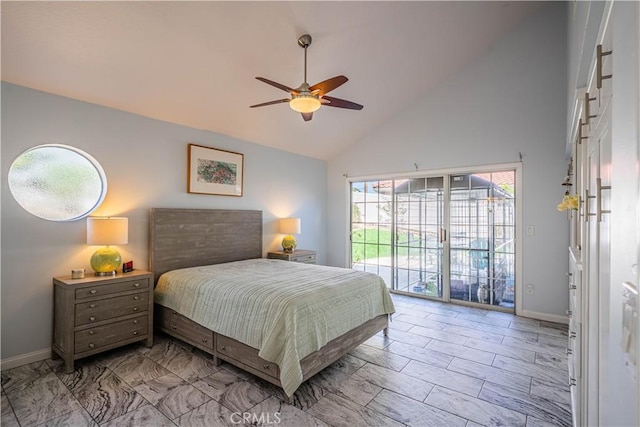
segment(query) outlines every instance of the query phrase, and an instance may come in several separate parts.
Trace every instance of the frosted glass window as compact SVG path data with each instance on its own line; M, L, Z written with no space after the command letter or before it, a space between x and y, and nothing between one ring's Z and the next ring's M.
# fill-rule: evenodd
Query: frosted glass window
M10 190L14 198L25 210L38 217L53 221L73 221L87 216L101 204L107 192L107 181L103 168L93 157L79 149L67 145L49 144L34 147L24 152L14 160L9 170L8 179Z

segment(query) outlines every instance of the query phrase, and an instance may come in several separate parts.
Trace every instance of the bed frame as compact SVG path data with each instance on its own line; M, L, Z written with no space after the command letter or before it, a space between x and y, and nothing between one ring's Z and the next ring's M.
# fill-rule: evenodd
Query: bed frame
M246 210L184 209L152 208L150 212L150 268L154 275L154 286L161 274L175 269L229 262L262 257L262 212ZM155 305L155 327L212 355L217 366L224 360L281 388L279 366L258 357L258 350L209 329L166 307ZM305 357L301 362L303 382L334 362L381 330L387 333L388 315L381 315L331 341L319 350Z

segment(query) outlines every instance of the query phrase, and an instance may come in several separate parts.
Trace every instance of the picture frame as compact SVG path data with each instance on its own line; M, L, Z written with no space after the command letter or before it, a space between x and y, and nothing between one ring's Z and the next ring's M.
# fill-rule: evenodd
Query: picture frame
M188 143L188 178L187 189L188 193L232 196L241 197L243 193L244 154Z

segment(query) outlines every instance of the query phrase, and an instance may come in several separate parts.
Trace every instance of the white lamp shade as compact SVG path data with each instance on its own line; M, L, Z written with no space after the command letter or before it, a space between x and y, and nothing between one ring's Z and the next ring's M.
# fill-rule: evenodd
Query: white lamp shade
M288 234L301 234L301 222L300 218L281 218L279 224L279 229L281 233Z
M295 111L302 113L309 113L313 112L317 110L321 107L321 101L317 98L313 96L304 96L294 96L289 103L290 107Z
M128 244L128 218L124 217L87 217L87 244L92 245L117 245Z

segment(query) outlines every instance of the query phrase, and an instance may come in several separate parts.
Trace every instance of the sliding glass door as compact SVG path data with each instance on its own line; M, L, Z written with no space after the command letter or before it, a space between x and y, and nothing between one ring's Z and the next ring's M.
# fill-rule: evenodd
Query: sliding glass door
M444 212L444 177L429 177L394 181L394 192L395 211L394 226L395 244L393 250L395 262L393 271L394 277L395 289L407 292L441 298L443 294L444 278L443 274Z
M393 247L392 243L393 227L392 229L393 208L391 192L394 180L385 181L372 181L352 182L351 187L351 264L353 269L375 273L381 276L389 288L393 289L392 271L393 263L392 251Z
M515 170L500 171L351 182L351 268L379 274L391 290L432 298L514 308L514 297L516 248L515 235L516 204L515 191Z
M450 297L455 300L513 307L514 302L515 253L515 171L496 172L456 175L450 176L450 214L449 218L450 240Z

